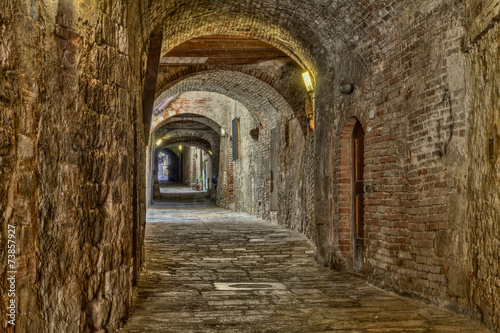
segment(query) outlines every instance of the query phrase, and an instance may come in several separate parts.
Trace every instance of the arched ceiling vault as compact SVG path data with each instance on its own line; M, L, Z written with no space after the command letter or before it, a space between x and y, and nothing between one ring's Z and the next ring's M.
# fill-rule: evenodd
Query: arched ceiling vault
M287 118L291 118L296 117L303 126L303 129L307 131L307 125L305 121L306 112L299 110L297 115L284 98L275 90L269 85L250 75L239 72L224 70L213 70L194 74L179 80L157 98L155 102L155 108L167 99L184 92L193 91L207 91L221 94L238 101L246 107L255 119L256 118L261 124L270 123L275 118L279 116Z
M180 145L187 146L193 146L208 151L213 149L209 141L197 137L187 136L173 136L165 140L163 140L161 144L157 146L157 151L163 150L163 148Z
M159 130L155 140L158 144L160 138L162 141L157 145L156 150L162 149L166 144L170 143L175 142L175 143L182 142L187 144L192 142L200 144L207 149L217 151L220 149L220 134L209 128L203 129L173 128L169 129L161 128L163 130Z
M358 53L362 53L363 49L358 49L359 41L368 38L372 39L379 34L379 27L390 24L392 14L401 12L401 3L381 0L364 1L358 0L349 1L329 0L314 1L292 0L260 0L244 1L222 0L175 0L171 1L149 0L146 4L148 31L154 31L161 34L155 36L153 45L161 45L160 54L164 55L179 45L194 38L210 35L227 35L251 37L266 42L287 54L301 67L311 72L317 93L323 94L328 87L322 85L323 79L330 79L334 72L342 71L342 62L347 60L343 56L348 55L347 59L356 58ZM293 109L304 131L308 132L305 117L296 110L294 105ZM150 124L148 103L144 116L146 127ZM310 100L307 108L308 117L314 113L314 106ZM160 94L163 96L180 83L176 82ZM201 90L205 85L200 83L193 86L192 90ZM233 92L233 98L248 106L248 100L237 99ZM222 93L226 86L219 84L217 91ZM256 111L249 105L249 110L255 115ZM335 73L341 76L351 73Z
M218 169L219 161L219 156L220 152L216 149L213 149L208 142L202 139L198 139L194 141L190 140L186 141L185 138L180 137L177 137L167 140L157 147L157 153L167 148L178 146L178 145L187 146L198 148L202 150L209 155L212 161L212 164L215 169Z
M152 132L163 129L163 128L167 129L171 128L170 125L171 124L187 122L194 122L210 127L215 133L220 133L221 127L218 123L208 117L193 113L183 113L185 114L176 115L162 120L157 123L152 130ZM155 138L157 136L155 132Z
M193 38L211 34L223 34L239 36L249 36L266 42L274 46L289 56L304 69L311 71L315 76L316 72L316 65L314 59L306 46L292 34L282 27L270 21L263 18L253 17L240 13L223 13L210 11L215 14L205 16L205 18L191 20L189 12L184 12L175 18L179 20L179 24L173 24L169 19L163 26L163 33L162 54L167 53L176 46Z
M301 74L302 71L290 60L278 60L274 61L270 61L256 65L218 65L214 66L208 65L181 66L177 67L171 66L160 68L156 93L156 101L167 90L184 79L197 75L205 75L202 73L209 73L214 70L235 72L239 72L257 79L268 85L281 95L293 111L295 117L300 117L304 116L305 110L305 87L302 81ZM168 103L162 102L161 104L169 105Z
M347 1L330 0L318 1L288 0L273 1L265 0L240 1L226 0L178 0L172 1L148 0L148 17L152 30L161 25L164 32L163 53L185 41L195 37L210 34L229 34L250 36L268 42L288 54L304 67L316 74L319 68L318 63L328 66L329 61L341 52L355 48L359 39L377 33L377 28L390 19L389 13L397 10L397 2L380 0L364 1L359 0Z

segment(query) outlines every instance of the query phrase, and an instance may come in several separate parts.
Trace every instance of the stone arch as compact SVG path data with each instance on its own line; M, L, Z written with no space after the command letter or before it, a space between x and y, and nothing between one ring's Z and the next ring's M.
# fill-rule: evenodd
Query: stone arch
M214 70L206 72L197 73L178 80L168 89L156 99L155 107L159 106L162 102L171 97L188 91L204 91L217 93L238 101L246 107L250 112L261 124L266 123L271 124L273 120L279 116L287 118L292 118L295 116L299 121L304 132L307 132L307 124L305 120L306 116L305 111L298 115L294 111L284 98L272 87L260 80L250 75L239 72L224 70Z
M157 130L172 123L179 121L191 121L206 125L207 126L217 133L221 133L220 132L222 126L219 123L212 119L198 113L184 113L171 116L164 118L154 125L151 131L153 134Z
M228 34L250 36L267 42L279 49L299 59L298 63L301 63L313 73L327 71L339 53L356 48L362 39L379 33L380 26L388 24L386 14L392 10L393 3L381 0L361 1L346 3L339 1L318 1L305 4L292 1L273 1L257 0L253 1L207 0L192 1L188 0L169 1L149 0L148 20L151 31L161 26L164 32L164 50L168 50L189 39L209 34ZM375 23L366 24L367 18Z
M219 12L215 13L211 9L199 7L198 11L206 11L205 15L200 13L199 17L203 19L192 20L192 11L188 10L180 12L174 17L170 16L168 21L158 23L163 25L163 40L161 53L165 54L176 46L190 39L211 34L219 34L236 35L252 37L268 43L279 49L291 57L300 66L304 69L310 71L314 78L317 72L317 66L313 55L308 46L283 26L276 23L269 18L250 15L240 12Z
M278 92L287 102L296 115L300 116L305 112L306 100L304 97L305 89L301 76L302 71L290 60L287 60L287 69L294 79L292 81L289 77L286 85L282 84L282 76L270 72L258 67L248 67L244 65L218 65L216 69L221 70L235 71L252 76L262 81L270 86ZM172 67L168 73L161 71L158 76L158 82L156 94L157 98L179 81L185 78L198 74L214 70L213 66L207 65L196 65L187 67L183 66L174 71Z
M178 146L178 145L187 146L198 148L209 154L213 162L213 163L217 164L215 157L214 159L215 152L213 155L208 152L211 151L209 143L205 140L201 139L198 139L194 141L188 141L184 138L180 137L180 138L171 139L165 142L165 143L162 147L162 149Z
M178 182L180 178L180 159L178 155L172 150L168 147L165 147L160 150L158 150L157 155L161 152L168 156L168 157L171 162L171 164L176 172L173 179L169 179L174 181Z

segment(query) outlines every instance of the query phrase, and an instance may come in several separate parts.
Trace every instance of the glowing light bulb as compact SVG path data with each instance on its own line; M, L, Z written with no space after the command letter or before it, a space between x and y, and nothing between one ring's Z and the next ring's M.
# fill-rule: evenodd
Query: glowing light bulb
M302 74L302 75L306 88L307 92L310 92L314 90L314 89L310 75L308 71L307 71Z

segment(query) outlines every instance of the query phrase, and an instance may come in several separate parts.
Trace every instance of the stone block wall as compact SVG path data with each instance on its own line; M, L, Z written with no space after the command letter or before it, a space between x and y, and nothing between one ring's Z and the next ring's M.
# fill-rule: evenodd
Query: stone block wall
M135 124L142 113L138 92L141 86L138 46L141 42L129 30L129 26L140 26L135 17L128 16L129 5L120 1L109 2L69 1L54 2L30 1L10 1L1 3L0 18L3 33L0 44L2 56L0 115L1 119L1 195L0 199L2 235L1 240L0 313L6 313L7 298L5 237L8 224L16 226L17 247L16 258L17 325L7 327L7 322L2 320L2 332L80 332L112 330L120 326L128 312L131 303L133 278L142 261L142 222L144 215L143 168L141 158L144 145L141 139L142 127Z
M470 264L469 269L467 294L471 307L483 321L496 331L500 330L500 315L498 311L500 304L500 281L498 277L500 257L500 231L499 227L500 215L500 191L498 185L500 181L500 114L498 106L500 99L498 78L500 74L498 58L500 28L497 23L500 12L500 1L469 1L468 6L467 36L464 42L464 48L467 52L467 75L469 86L468 96L470 103L469 128L468 132L469 142L467 151L468 163L468 178L466 184L466 190L468 207L466 218L468 233L467 251Z

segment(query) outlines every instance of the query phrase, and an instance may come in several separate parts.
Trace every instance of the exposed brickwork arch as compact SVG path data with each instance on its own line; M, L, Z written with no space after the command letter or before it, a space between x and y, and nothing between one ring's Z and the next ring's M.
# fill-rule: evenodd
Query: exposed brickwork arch
M208 1L165 1L153 0L148 2L148 16L151 31L162 24L164 31L164 39L162 51L167 51L186 40L208 34L230 34L250 36L267 42L292 56L314 73L318 72L318 63L327 67L340 51L356 48L358 39L365 35L369 36L379 33L378 28L391 18L390 14L395 3L381 0L368 1L355 1L347 3L335 1L299 2L294 0L274 1L261 0L249 1L214 0ZM374 22L367 26L367 21ZM354 33L358 38L352 38Z
M191 130L180 129L176 129L168 132L161 137L164 142L169 142L169 140L177 140L176 142L182 142L178 140L184 140L183 142L187 143L191 142L199 142L203 144L208 150L212 149L216 150L219 146L220 137L216 132L211 130L207 131ZM162 144L158 145L157 149L161 149L164 145L162 141Z
M156 153L157 154L161 151L166 148L178 146L178 145L187 146L198 148L202 150L208 154L212 160L212 164L214 168L218 169L219 165L219 155L218 144L216 147L212 147L212 144L209 139L197 137L183 136L178 133L177 135L173 135L164 140L157 148Z
M226 71L239 72L252 76L262 81L270 86L280 94L285 99L292 109L296 116L302 116L305 111L305 90L303 82L301 80L301 74L302 70L289 59L283 66L283 70L279 73L275 73L262 64L258 66L238 65L217 65L217 69ZM196 74L214 70L214 66L206 65L192 65L194 66L170 67L166 70L159 70L156 97L160 97L164 92L183 79ZM277 62L268 62L270 68Z
M206 91L221 94L238 101L245 106L256 119L261 123L271 123L272 119L280 116L286 118L290 118L297 117L302 126L303 130L307 131L307 125L305 122L305 112L300 115L296 115L285 99L275 90L271 86L256 78L243 73L223 70L214 70L201 73L195 73L177 81L167 90L162 95L156 99L155 108L168 98L189 91Z
M185 114L176 115L168 117L164 119L159 122L152 128L151 133L155 133L156 130L159 130L167 125L175 122L190 121L196 122L210 127L214 131L219 134L222 126L212 119L208 118L208 117L197 114L191 113L183 113Z
M182 137L176 137L164 142L166 143L160 148L162 149L179 146L180 145L184 146L188 146L198 148L208 153L210 149L209 147L209 143L201 139L190 140Z
M288 30L272 21L268 18L252 16L239 12L227 13L229 12L219 12L213 16L212 9L200 8L199 10L206 11L208 15L201 19L195 20L191 20L192 14L188 11L180 12L176 17L169 17L169 19L163 26L164 32L164 36L161 53L165 54L176 46L190 39L206 35L208 31L211 34L221 34L247 36L255 38L266 42L276 47L288 55L304 69L310 70L314 76L317 71L317 66L311 51L307 45Z
M212 124L212 128L218 132L222 128L229 129L230 124L224 115L230 108L234 107L234 103L240 104L241 107L245 107L241 103L221 94L203 91L191 91L177 95L162 102L158 105L154 112L151 133L164 124L170 121L174 121L175 117L185 117L196 116L198 120L204 119ZM216 130L216 127L220 128Z

